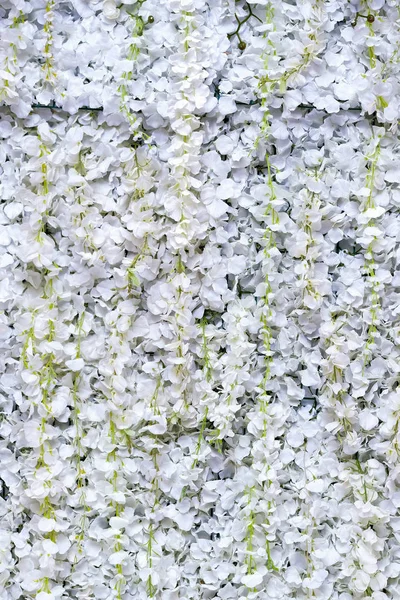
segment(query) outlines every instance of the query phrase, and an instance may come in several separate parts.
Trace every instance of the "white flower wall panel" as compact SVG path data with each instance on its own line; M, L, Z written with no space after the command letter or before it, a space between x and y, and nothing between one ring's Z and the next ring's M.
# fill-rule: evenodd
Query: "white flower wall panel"
M0 596L2 600L242 600L247 599L394 600L399 599L400 415L400 274L399 64L400 16L397 0L129 0L3 0L0 7L0 413Z

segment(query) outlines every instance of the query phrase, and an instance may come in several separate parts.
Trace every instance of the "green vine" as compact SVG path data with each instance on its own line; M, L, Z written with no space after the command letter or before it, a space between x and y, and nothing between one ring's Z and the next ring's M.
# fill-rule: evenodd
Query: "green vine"
M246 6L249 13L241 20L235 12L235 18L237 22L236 30L228 34L228 40L236 36L238 38L239 42L238 46L240 50L246 50L246 43L242 39L240 35L240 31L242 26L252 17L256 18L261 24L262 21L253 11L250 4L246 1Z

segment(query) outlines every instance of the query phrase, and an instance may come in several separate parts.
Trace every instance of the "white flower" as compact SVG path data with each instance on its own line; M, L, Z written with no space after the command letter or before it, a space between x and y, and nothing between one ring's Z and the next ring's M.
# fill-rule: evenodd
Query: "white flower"
M365 591L369 585L370 581L370 577L368 574L361 570L357 570L355 575L352 579L352 586L355 591L359 593L365 592Z
M241 581L245 586L249 588L253 588L258 586L262 583L263 579L264 578L263 573L257 572L252 574L243 576L241 580Z
M369 431L373 429L378 425L379 421L377 417L369 411L365 410L360 412L359 416L359 420L361 427L365 430Z

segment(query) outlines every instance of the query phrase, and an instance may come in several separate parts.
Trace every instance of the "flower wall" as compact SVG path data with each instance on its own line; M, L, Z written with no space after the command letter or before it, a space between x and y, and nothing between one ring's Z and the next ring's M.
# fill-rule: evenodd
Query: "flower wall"
M398 120L400 113L400 6L397 0L2 0L0 7L0 467L0 600L159 600L256 599L387 600L400 598L400 269L400 181Z

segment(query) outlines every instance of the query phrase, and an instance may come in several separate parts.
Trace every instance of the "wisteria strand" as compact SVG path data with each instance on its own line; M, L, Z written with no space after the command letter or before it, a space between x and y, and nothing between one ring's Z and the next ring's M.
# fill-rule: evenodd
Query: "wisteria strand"
M400 3L396 0L2 0L0 8L0 600L400 600L400 153Z

